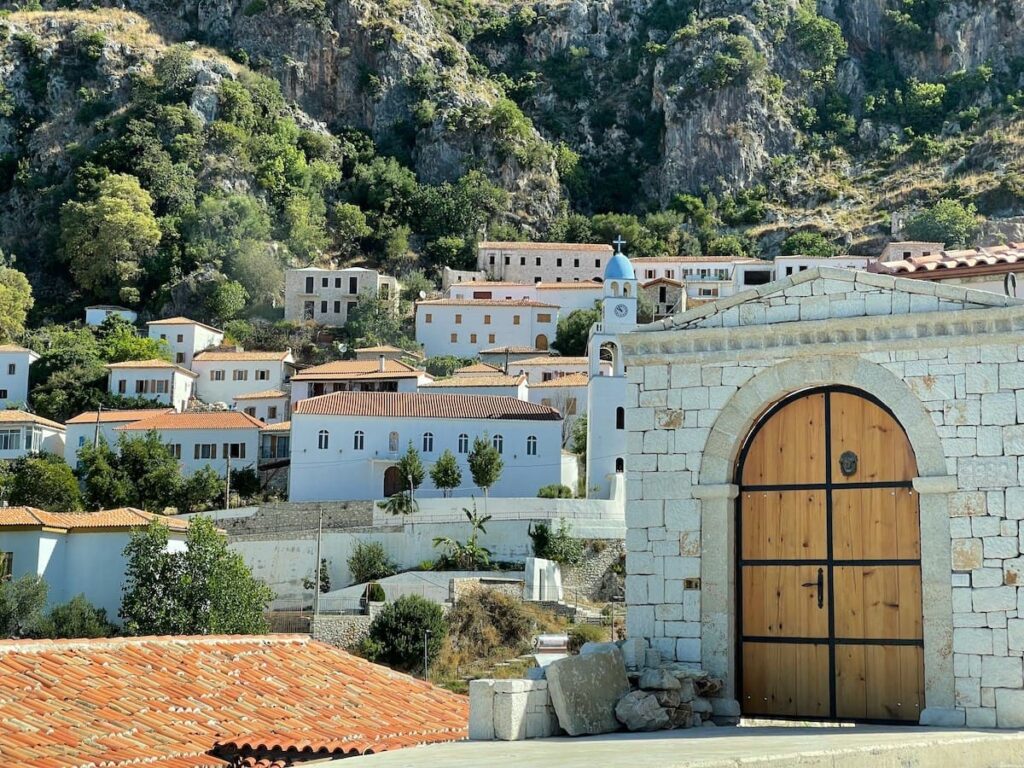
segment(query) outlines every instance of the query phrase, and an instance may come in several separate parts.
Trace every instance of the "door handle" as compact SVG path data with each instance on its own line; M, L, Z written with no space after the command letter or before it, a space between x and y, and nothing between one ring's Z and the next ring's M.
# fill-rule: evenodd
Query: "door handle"
M819 609L823 608L824 586L824 579L823 568L819 567L816 581L802 584L805 587L817 587L817 603Z

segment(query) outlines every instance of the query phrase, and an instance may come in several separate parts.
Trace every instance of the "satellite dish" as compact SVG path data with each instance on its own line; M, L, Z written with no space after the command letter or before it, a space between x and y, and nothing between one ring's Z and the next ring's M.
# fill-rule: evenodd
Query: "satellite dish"
M420 290L418 295L421 300L425 299L426 297L426 292L422 290Z
M336 348L340 354L344 354L348 349L347 344L340 342L336 342Z

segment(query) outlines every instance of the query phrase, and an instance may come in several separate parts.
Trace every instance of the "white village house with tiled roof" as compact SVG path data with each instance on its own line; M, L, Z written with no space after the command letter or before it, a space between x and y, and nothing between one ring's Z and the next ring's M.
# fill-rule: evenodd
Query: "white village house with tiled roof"
M435 299L417 302L415 312L416 339L423 347L427 357L449 355L466 358L476 357L480 349L498 346L531 346L545 351L555 339L559 308L557 304L526 299L516 300L494 299Z
M306 398L339 391L415 392L419 386L431 382L433 378L425 372L381 352L373 359L340 360L306 368L293 375L291 379L291 394L293 403Z
M172 407L180 411L187 407L188 402L194 395L194 385L198 375L182 366L160 359L137 361L125 361L105 365L109 372L108 381L108 391L112 394L128 397L139 397Z
M169 345L176 363L190 369L195 353L223 344L225 332L212 326L179 316L147 322L149 338L164 341Z
M284 390L295 368L291 350L277 351L248 351L240 349L228 350L208 350L197 353L192 361L192 370L197 375L196 396L205 403L221 403L230 404L237 396L272 390Z
M535 496L539 487L559 483L574 487L576 480L576 457L562 454L562 418L556 410L511 397L453 394L339 392L296 402L293 410L291 432L290 501L367 500L384 498L407 488L407 480L400 477L395 463L411 442L420 455L428 476L416 493L421 499L441 496L429 477L429 469L446 449L456 456L463 475L461 486L452 493L459 498L484 495L474 484L466 461L476 438L483 437L499 449L504 465L499 481L488 492L495 497Z
M111 446L116 444L119 434L115 430L121 426L172 412L173 409L151 408L153 409L136 409L88 411L76 415L65 422L66 433L65 437L64 458L70 466L75 467L78 462L78 453L83 446L98 444L101 439Z
M14 344L2 344L0 348L0 408L25 405L28 401L28 391L29 369L32 363L39 359L39 355L30 349Z

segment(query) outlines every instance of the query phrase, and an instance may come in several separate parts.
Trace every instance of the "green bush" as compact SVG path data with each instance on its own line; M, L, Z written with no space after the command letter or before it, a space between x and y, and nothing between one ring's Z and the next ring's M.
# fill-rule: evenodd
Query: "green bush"
M568 633L568 649L570 654L578 654L583 645L588 642L602 642L608 640L608 631L604 628L596 625L586 624L576 624L569 628Z
M397 565L390 557L380 542L369 542L357 541L353 550L347 560L347 565L354 584L369 582L388 577L397 572Z
M54 606L49 613L41 622L37 631L38 636L49 638L94 638L109 637L116 634L116 628L107 619L106 610L92 605L83 594L79 594L67 603Z
M374 581L367 585L366 596L367 601L370 602L380 603L386 601L386 594L384 589L378 582Z
M452 636L458 639L458 646L460 650L474 657L486 657L497 647L505 647L517 651L529 642L532 629L532 621L521 601L507 594L489 589L477 589L459 600L449 614L449 623Z
M406 595L387 605L371 623L368 636L373 648L373 659L399 670L409 672L422 671L425 646L428 660L435 659L443 646L448 633L448 625L440 605L417 595Z
M538 489L537 498L546 498L550 499L561 498L573 498L572 490L567 486L560 484L551 484Z
M785 239L781 246L781 254L786 255L798 255L828 258L835 255L837 250L826 237L817 232L804 231L792 234Z
M548 524L543 522L533 523L529 526L528 532L533 544L534 556L556 562L562 565L578 565L583 559L584 546L582 540L572 537L570 525L564 519L559 521L559 529L554 533Z

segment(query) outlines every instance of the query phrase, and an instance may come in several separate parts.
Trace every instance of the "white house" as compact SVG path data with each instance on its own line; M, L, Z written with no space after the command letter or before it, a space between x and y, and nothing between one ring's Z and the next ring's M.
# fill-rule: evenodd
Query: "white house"
M376 359L348 360L334 361L304 369L293 375L291 381L292 403L306 398L341 391L415 392L419 386L427 384L434 379L429 374L406 363L386 356L382 352Z
M555 336L559 309L558 305L530 300L488 300L438 299L417 302L415 313L416 338L428 356L451 355L461 357L475 357L481 349L497 346L531 346L545 351Z
M266 424L273 424L289 420L289 393L279 388L257 392L238 395L234 398L235 409L251 416Z
M118 434L137 435L154 430L180 462L183 474L190 475L202 467L210 466L223 477L229 465L232 471L256 467L259 451L260 431L264 424L245 413L234 411L211 411L203 412L166 413L117 427L114 431Z
M28 401L28 386L30 365L39 359L39 355L31 350L14 344L0 345L0 408L5 408L11 405L25 405Z
M50 453L60 456L64 456L65 429L63 425L33 414L18 410L0 410L0 460L11 460L42 452Z
M93 445L102 438L110 447L116 443L118 435L115 431L117 427L172 412L172 409L126 409L116 410L86 411L73 417L65 422L65 444L64 457L66 462L73 467L77 464L79 450L86 444Z
M599 279L608 260L612 255L612 248L605 244L514 242L495 242L485 241L478 244L477 268L494 279L524 283L589 281Z
M774 279L779 280L818 266L822 266L855 270L866 270L871 259L867 257L844 255L829 257L814 257L797 255L779 256L774 259L775 270Z
M223 344L224 336L223 330L183 317L173 317L147 323L149 338L166 341L174 355L175 362L187 368L191 368L194 355L203 350Z
M344 326L360 295L366 293L388 302L397 313L399 298L399 285L396 278L383 274L376 270L358 267L339 269L308 268L285 270L285 319L294 322L313 322L319 325L338 327Z
M505 396L523 400L529 400L527 379L525 375L509 376L505 375L499 371L491 375L466 375L457 373L451 377L436 380L420 387L419 392L442 394Z
M109 316L114 315L118 316L130 323L135 323L138 318L137 313L130 309L116 305L94 305L86 307L85 314L85 324L91 326L100 326Z
M535 384L546 382L559 377L577 373L587 373L589 366L588 357L580 357L549 355L543 355L536 357L510 362L508 368L508 374L525 374L531 386Z
M194 384L198 375L183 367L164 360L153 359L140 361L128 361L108 364L104 366L109 370L108 387L109 393L129 397L140 397L173 407L177 410L184 410L194 394Z
M271 390L284 390L294 370L294 358L290 349L280 352L268 351L235 351L211 350L197 353L193 360L192 371L198 375L196 385L197 397L207 403L231 403L236 396Z
M462 485L453 492L456 497L483 496L482 491L474 485L466 462L475 438L485 437L500 451L504 464L500 479L490 490L491 496L534 496L540 487L555 483L573 483L568 466L563 470L561 416L555 410L510 397L445 394L341 392L300 401L293 408L291 434L290 501L344 500L370 500L393 495L407 487L395 464L410 442L419 452L427 470L447 448L457 457L462 471ZM425 497L441 495L428 478L416 493Z
M54 513L28 507L0 507L0 579L34 575L42 577L48 585L47 606L63 603L82 593L93 606L105 609L108 620L117 624L126 567L124 551L134 531L146 526L154 519L160 519L168 528L168 551L185 551L188 526L187 520L159 516L136 509L125 508L83 513Z
M558 306L562 316L577 309L592 309L603 296L601 283L590 280L578 282L551 282L529 283L500 282L496 281L458 283L450 286L446 293L446 298L462 300L497 300L518 301L529 300Z

